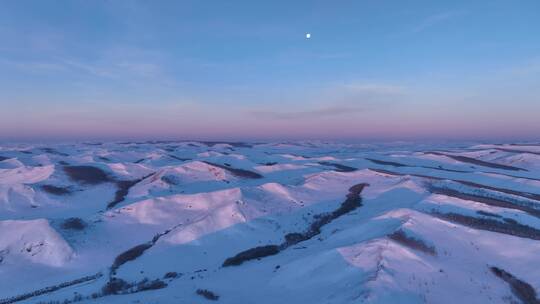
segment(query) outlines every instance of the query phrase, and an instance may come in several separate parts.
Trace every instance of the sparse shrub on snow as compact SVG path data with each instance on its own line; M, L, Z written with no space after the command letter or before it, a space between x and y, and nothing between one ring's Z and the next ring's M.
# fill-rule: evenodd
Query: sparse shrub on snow
M404 246L408 247L415 250L418 250L431 255L436 255L436 249L432 246L428 246L425 242L420 239L409 236L402 230L399 230L389 235L389 238Z
M211 291L210 291L206 289L197 289L196 293L201 296L209 300L211 300L215 301L219 299L219 295L217 295Z
M69 218L64 221L61 226L63 229L76 230L83 230L87 225L82 219L75 217L71 218Z
M84 184L93 185L112 181L111 177L107 173L101 169L96 167L90 166L63 166L64 171L71 180Z
M144 244L138 245L122 253L116 257L112 266L112 270L116 269L120 266L129 261L135 260L137 258L143 254L145 250L150 249L148 248L152 247L152 243L146 243Z
M122 279L117 278L113 278L107 282L102 288L102 292L104 296L105 295L119 294L124 292L133 286L133 284L129 283Z
M370 185L366 183L360 183L349 188L349 192L346 196L346 199L337 209L330 213L326 213L315 216L315 221L310 225L308 230L302 233L296 233L296 232L285 235L285 241L279 245L270 245L255 247L239 253L232 257L226 259L222 265L223 267L239 265L246 261L257 259L277 254L282 250L303 241L308 240L321 233L321 228L337 218L354 210L362 205L362 199L360 194L365 187Z
M67 195L71 193L70 189L66 187L62 187L51 185L42 185L41 188L44 191L50 194L61 196L63 195Z
M500 268L494 266L490 268L491 272L509 284L513 293L525 304L536 304L540 303L540 299L537 298L536 292L534 288L529 284L517 278L511 274Z
M156 280L149 281L145 278L144 280L137 283L136 287L135 292L139 292L149 290L153 290L160 289L164 288L168 286L167 283L166 283L159 279L154 279Z
M178 277L180 275L176 272L167 272L164 276L165 279L173 279Z
M224 267L228 266L239 265L246 261L250 260L264 257L277 254L280 250L278 245L268 245L266 246L261 246L249 249L245 251L239 253L233 257L226 259L223 264Z

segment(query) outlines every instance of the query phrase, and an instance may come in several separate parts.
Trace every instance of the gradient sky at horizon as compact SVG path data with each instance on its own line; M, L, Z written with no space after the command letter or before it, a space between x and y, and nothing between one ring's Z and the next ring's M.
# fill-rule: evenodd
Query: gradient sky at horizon
M345 140L540 140L540 1L200 1L51 1L7 0L0 3L0 140L95 139L186 139L235 140L320 139Z

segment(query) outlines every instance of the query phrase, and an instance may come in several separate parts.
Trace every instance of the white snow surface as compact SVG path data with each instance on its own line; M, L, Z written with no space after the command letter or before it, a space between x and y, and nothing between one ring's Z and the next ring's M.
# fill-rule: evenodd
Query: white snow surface
M27 262L36 263L59 267L65 265L72 257L73 251L67 243L49 224L47 220L43 219L37 219L28 221L18 220L12 220L0 221L0 259L4 263L23 263ZM19 258L24 259L19 262Z
M400 142L373 144L350 144L314 142L256 143L171 141L167 142L122 142L43 145L25 144L0 144L0 303L198 303L213 302L196 291L206 290L218 296L216 303L533 303L540 300L540 145L531 143L504 144L421 144ZM278 252L231 266L224 265L225 260L249 249L274 245ZM530 293L525 296L496 274L492 267L505 270ZM108 295L103 286L120 279L131 285ZM302 240L284 246L287 234L307 234ZM356 201L348 189L362 183L367 184ZM143 288L155 280L153 288Z

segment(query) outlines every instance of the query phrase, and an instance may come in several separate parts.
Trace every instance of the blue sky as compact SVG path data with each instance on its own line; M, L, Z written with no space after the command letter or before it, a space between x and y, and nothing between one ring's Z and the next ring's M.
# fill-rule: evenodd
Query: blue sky
M0 140L46 139L196 138L209 139L498 139L540 140L540 1L39 1L0 1Z

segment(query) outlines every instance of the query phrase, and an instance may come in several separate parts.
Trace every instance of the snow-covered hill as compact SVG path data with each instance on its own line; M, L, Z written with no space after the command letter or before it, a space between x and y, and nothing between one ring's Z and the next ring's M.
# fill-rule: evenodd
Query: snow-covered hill
M282 143L157 142L85 143L43 146L26 144L0 146L0 303L205 303L426 303L540 303L540 222L540 144L483 144L468 146L421 145L402 143L360 145L316 142Z

